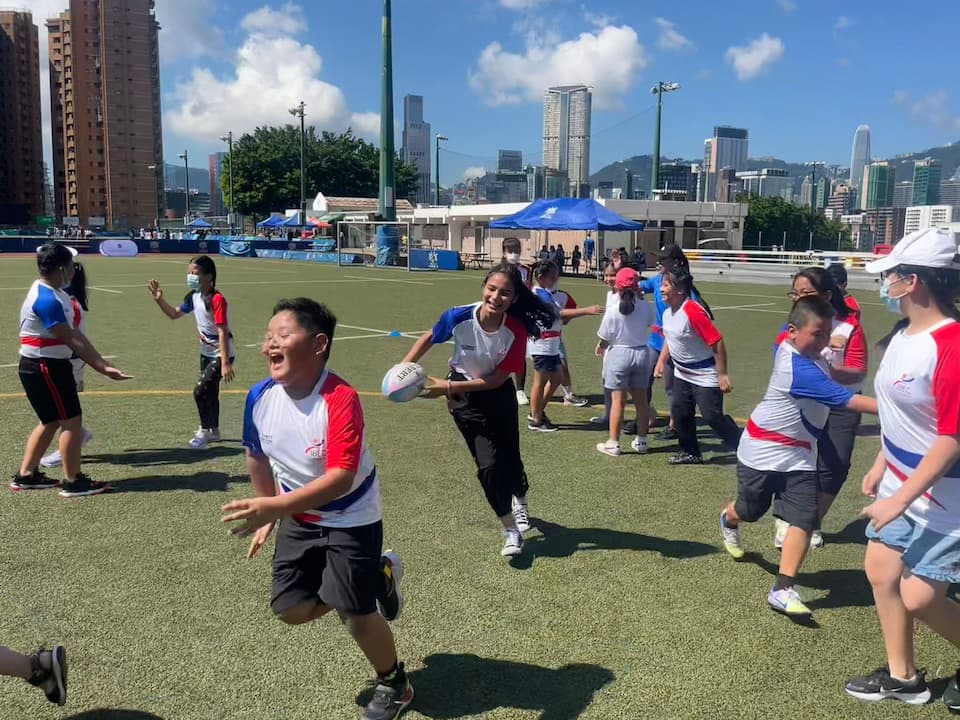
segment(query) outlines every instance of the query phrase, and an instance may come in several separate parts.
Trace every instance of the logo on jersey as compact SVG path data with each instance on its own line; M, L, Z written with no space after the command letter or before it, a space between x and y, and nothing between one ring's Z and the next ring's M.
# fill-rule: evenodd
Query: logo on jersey
M305 454L314 459L319 459L323 457L324 451L324 439L314 439L311 443L305 450Z
M911 390L911 383L915 383L916 377L912 377L907 373L903 373L900 378L896 380L893 384L894 389L903 394L910 394Z

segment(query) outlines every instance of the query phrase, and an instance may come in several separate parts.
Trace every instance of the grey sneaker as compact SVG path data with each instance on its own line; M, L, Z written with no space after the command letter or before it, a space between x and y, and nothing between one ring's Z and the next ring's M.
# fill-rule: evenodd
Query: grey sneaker
M856 699L873 702L888 699L898 700L909 704L918 705L927 703L931 697L931 693L926 683L924 673L919 670L913 681L909 683L891 677L889 669L885 666L868 675L851 679L845 684L845 692Z
M396 671L389 678L379 678L372 699L364 709L362 713L362 720L392 720L396 718L408 708L414 697L413 689L408 680L405 672L403 663L399 663Z

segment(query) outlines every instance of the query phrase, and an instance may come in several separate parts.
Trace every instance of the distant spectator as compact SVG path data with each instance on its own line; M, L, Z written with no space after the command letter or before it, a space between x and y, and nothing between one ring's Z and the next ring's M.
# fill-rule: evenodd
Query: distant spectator
M579 245L575 245L571 256L573 272L579 276L582 254L580 250Z

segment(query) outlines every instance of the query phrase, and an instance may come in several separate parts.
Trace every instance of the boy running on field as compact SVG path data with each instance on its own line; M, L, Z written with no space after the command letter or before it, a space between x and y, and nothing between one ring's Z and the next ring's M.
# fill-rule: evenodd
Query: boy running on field
M775 516L790 524L784 541L776 585L768 593L768 603L773 610L792 616L808 616L812 614L795 589L796 578L809 546L811 535L818 522L817 437L825 425L831 408L846 408L858 412L877 414L877 403L875 399L856 394L831 379L829 367L820 355L831 337L833 308L818 296L798 299L788 319L788 335L778 348L768 388L761 402L753 412L740 441L737 456L738 491L736 501L729 504L720 516L721 532L725 548L735 560L745 556L740 543L740 522L755 522L764 515L773 503Z

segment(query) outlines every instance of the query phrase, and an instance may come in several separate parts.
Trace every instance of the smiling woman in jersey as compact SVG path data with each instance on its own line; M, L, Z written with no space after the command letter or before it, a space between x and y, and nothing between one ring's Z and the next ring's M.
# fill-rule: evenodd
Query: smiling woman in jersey
M40 422L28 438L21 466L10 484L15 491L51 488L58 484L37 469L41 458L53 439L57 429L61 430L59 449L63 462L64 480L60 494L66 498L104 493L110 486L93 481L80 471L81 457L82 413L71 357L76 355L96 371L114 380L129 379L123 372L107 364L88 339L76 329L74 310L70 297L63 291L75 276L74 259L77 251L64 245L49 243L38 248L36 260L40 278L33 282L21 307L19 332L20 342L19 378Z
M445 310L433 329L420 337L404 358L404 362L418 362L432 346L452 339L454 344L449 373L445 379L431 378L432 384L426 388L424 396L431 398L445 397L451 414L469 449L478 469L478 477L488 502L503 525L504 543L501 554L510 557L522 553L522 533L530 529L527 501L528 483L520 453L517 393L510 375L522 371L528 336L538 337L554 323L555 312L527 288L515 266L503 264L491 270L483 280L481 301Z
M192 448L198 449L221 440L219 425L220 406L219 399L219 381L229 382L234 379L233 363L235 355L233 335L230 327L228 305L225 297L216 287L217 274L216 265L210 257L203 255L191 260L186 278L189 290L181 304L175 308L165 301L159 282L154 279L150 280L147 287L159 307L172 321L190 313L194 315L200 340L200 375L193 391L201 425L189 443Z
M881 449L863 481L863 492L876 500L862 512L868 519L865 567L873 592L887 656L887 665L873 673L847 682L846 693L863 700L895 699L914 704L924 704L932 697L922 672L915 666L914 621L919 620L960 649L960 604L948 597L949 586L960 582L960 321L955 303L960 293L960 259L952 232L931 227L903 237L890 254L867 265L868 272L883 273L880 296L890 311L903 315L891 335L875 379L882 439ZM943 702L953 710L960 710L959 680L955 676L944 691Z

